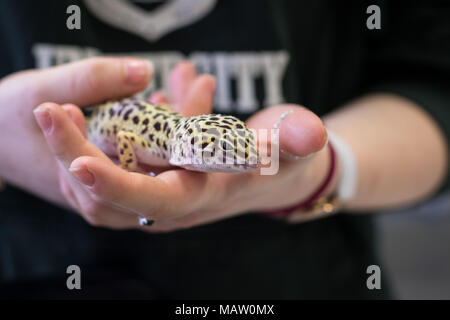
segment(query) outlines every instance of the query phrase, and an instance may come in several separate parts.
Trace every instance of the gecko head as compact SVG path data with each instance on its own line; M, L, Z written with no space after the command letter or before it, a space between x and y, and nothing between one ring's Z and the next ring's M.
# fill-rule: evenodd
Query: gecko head
M238 173L254 171L259 168L260 162L255 140L255 133L246 127L245 123L235 117L220 115L202 115L185 119L176 126L171 143L171 152L170 163L179 166L192 170L208 172L215 172Z

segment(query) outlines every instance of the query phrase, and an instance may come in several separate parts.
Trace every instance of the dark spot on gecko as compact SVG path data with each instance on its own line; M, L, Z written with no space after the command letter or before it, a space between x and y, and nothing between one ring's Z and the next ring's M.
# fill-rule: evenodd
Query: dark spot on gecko
M124 153L124 149L120 149L120 154L123 155Z
M154 139L154 134L149 134L149 138L151 142L152 141L153 143Z
M163 131L166 131L168 128L168 122L165 122L164 126L163 127Z
M123 146L125 150L126 149L128 148L128 144L126 143L125 142Z
M143 120L142 124L144 125L148 125L149 121L149 119L147 118Z
M103 110L100 115L100 118L103 119L105 115L105 113Z
M132 118L134 124L138 124L139 122L139 117L138 116L134 116L133 119Z
M161 126L160 122L156 122L154 125L155 130L160 131L161 127Z
M100 130L100 134L103 134L104 130L102 127Z
M134 143L135 139L134 137L133 137L131 137L131 141L133 141Z
M160 146L160 142L158 137L156 140L156 143L159 148Z
M109 111L109 115L111 119L114 115L115 113L115 112L113 108L110 108Z
M148 130L148 129L147 125L141 132L141 134L145 134Z
M116 135L117 133L117 125L114 125L113 128L113 134Z
M240 124L236 124L236 128L239 129L243 129L243 126Z
M209 143L208 142L204 142L204 144L203 142L201 146L202 148L203 149L207 146L208 146Z
M131 159L129 159L125 161L127 162L125 163L130 163L134 160Z
M167 146L165 142L163 142L163 146L164 150L168 151L167 150Z
M146 146L144 141L141 142L142 147L145 147Z
M129 118L129 116L133 110L131 109L129 109L124 115L124 117L123 115L124 120L128 120Z

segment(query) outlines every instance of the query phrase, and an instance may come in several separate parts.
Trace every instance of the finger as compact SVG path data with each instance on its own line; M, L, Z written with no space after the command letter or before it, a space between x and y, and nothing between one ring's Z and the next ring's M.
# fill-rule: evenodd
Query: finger
M108 227L114 229L126 229L139 227L139 218L137 215L121 210L121 208L114 207L92 198L85 186L78 181L60 162L58 162L59 170L60 187L66 199L74 210L81 214L87 222L94 226Z
M212 112L213 102L215 87L215 80L213 76L205 74L197 77L194 81L185 100L181 102L177 111L186 116L191 116L203 114L209 114Z
M73 193L73 189L67 180L67 176L66 174L67 168L66 170L58 160L57 163L59 168L58 173L60 189L66 200L68 202L72 209L76 210L79 208L79 204L76 197L74 191Z
M70 102L80 106L86 106L106 100L131 95L144 89L150 80L153 74L153 66L151 61L134 58L116 58L96 57L54 67L44 70L33 72L31 77L25 78L29 86L29 90L33 92L35 103L39 104L46 101L53 101L57 103L65 103Z
M164 93L160 91L157 91L150 96L149 101L151 103L159 105L163 105L168 104L168 99Z
M196 77L196 72L195 68L193 64L187 61L183 61L175 66L170 75L169 82L170 95L172 99L172 103L175 105L179 104L187 98L188 91Z
M34 110L35 117L54 156L60 161L61 161L65 168L69 168L71 162L78 157L82 155L88 155L95 156L106 159L112 163L107 156L85 138L73 121L72 121L67 112L62 109L59 105L52 103L44 103Z
M61 106L69 115L71 119L78 128L85 138L87 138L86 123L85 117L84 116L80 108L79 109L76 105L70 104L65 104Z
M280 149L290 155L301 157L305 157L321 150L325 145L327 141L327 132L320 118L310 111L305 108L295 105L282 105L262 110L253 116L247 121L247 125L255 130L262 129L271 130L278 121L279 125L279 141ZM286 114L285 118L281 120L282 114Z
M174 170L166 171L154 178L149 176L125 171L110 163L101 159L93 157L81 157L72 162L70 172L82 183L89 187L89 189L97 198L139 215L147 217L157 221L160 219L185 214L193 208L198 198L195 194L201 194L201 185L204 184L206 175L199 174L194 176L190 176L193 172L183 175L178 176L173 172L188 172L185 170Z
M118 208L113 207L108 204L102 203L98 201L90 199L87 195L86 197L80 199L80 207L78 210L82 215L83 217L90 225L98 227L105 227L113 229L124 229L137 228L140 226L139 222L139 218L137 215L126 212Z

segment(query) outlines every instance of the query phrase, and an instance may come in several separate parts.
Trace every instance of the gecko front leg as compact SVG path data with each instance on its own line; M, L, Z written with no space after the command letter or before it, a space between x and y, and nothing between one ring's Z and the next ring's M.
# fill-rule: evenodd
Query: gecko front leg
M142 138L138 135L132 132L122 130L118 132L117 137L118 141L117 146L117 151L119 160L123 169L130 171L138 171L138 162L136 153L135 148L137 145L142 143Z
M120 162L123 169L130 171L138 171L138 163L135 148L139 143L145 145L144 140L138 135L132 132L120 130L117 135L118 142L117 146L118 156ZM141 226L151 226L154 222L153 220L149 220L145 217L139 216L138 221Z

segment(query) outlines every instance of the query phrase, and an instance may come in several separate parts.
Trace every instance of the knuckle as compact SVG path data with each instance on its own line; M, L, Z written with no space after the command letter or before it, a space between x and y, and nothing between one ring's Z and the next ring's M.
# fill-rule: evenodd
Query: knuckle
M85 77L86 84L89 88L90 89L94 91L100 90L102 87L101 75L103 74L108 67L108 64L106 60L101 58L93 58L88 65L87 70Z

